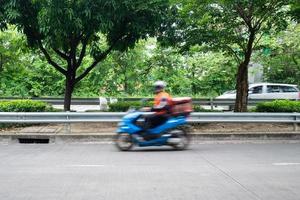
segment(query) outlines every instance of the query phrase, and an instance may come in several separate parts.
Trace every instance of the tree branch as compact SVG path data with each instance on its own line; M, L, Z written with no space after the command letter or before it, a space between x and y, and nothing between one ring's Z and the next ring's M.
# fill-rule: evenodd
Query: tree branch
M69 59L68 55L62 52L57 49L52 48L56 54L57 54L64 59L67 60Z
M77 83L85 77L98 63L106 58L108 54L112 51L114 47L119 40L118 38L112 45L97 58L94 61L89 67L85 69L85 70L82 74L75 78L75 83Z
M279 5L281 4L277 3L275 2L277 1L272 1L271 3L270 1L270 6L264 10L266 11L262 13L264 14L258 19L256 23L254 23L254 26L253 26L255 30L256 31L260 30L262 24L269 16L270 12L274 12L274 8L275 8Z
M261 39L263 35L263 32L256 41L254 45L253 44L253 48L254 50Z
M77 37L72 37L72 39L70 41L70 57L69 55L70 63L70 67L75 69L76 71L77 67L77 63L76 54L77 46L79 45L80 39L79 37L75 38Z
M153 65L149 65L149 67L148 67L143 71L145 72L139 73L139 76L143 76L148 75L150 71L154 66Z
M88 39L87 38L83 40L82 43L82 47L78 60L76 64L76 69L78 69L78 68L81 64L86 53L87 43L88 43Z
M244 51L247 51L245 49L245 45L243 43L242 37L243 38L242 34L242 30L237 30L235 29L233 30L235 34L236 34L238 38L235 40L233 41L236 42L239 47Z
M41 40L38 40L38 45L40 49L44 55L48 63L51 65L57 70L64 75L68 74L67 73L66 70L61 67L55 62L52 60L49 54L45 48L43 46Z
M236 52L228 45L224 45L225 48L228 49L235 58L238 63L242 62L241 61L241 60Z
M251 18L251 16L247 16L244 11L243 8L242 8L238 5L236 5L235 8L236 10L240 16L244 21L250 29L252 29Z
M296 56L291 56L294 63L298 66L299 66L299 64L295 57Z

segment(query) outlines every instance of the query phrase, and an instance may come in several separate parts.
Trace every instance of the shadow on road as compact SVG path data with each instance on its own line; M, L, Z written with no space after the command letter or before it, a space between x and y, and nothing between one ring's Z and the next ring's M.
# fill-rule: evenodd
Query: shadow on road
M127 152L183 152L192 150L192 148L189 148L185 150L175 150L174 148L170 147L137 147Z

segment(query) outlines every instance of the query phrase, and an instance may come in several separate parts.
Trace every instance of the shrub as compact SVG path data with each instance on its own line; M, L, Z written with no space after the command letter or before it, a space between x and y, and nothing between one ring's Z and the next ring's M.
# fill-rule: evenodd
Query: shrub
M132 102L124 101L119 101L121 102L114 103L109 105L109 111L112 112L125 112L130 108L140 108L144 106L151 107L153 106L153 103L149 101L147 102L143 105L141 102L137 101L130 101ZM217 111L213 111L205 109L202 107L198 105L195 105L193 106L194 112L215 112Z
M53 107L46 103L38 101L28 100L15 100L11 101L4 101L0 102L0 112L53 112L57 110L53 108ZM0 124L0 128L19 127L28 126L31 124Z
M276 101L268 102L259 103L256 107L255 111L258 112L300 112L300 103L299 101L281 100L274 100Z
M143 102L136 101L132 101L128 102L124 101L119 101L121 102L117 102L109 105L109 111L112 112L125 112L131 108L140 108L146 106L150 107L154 104L150 102L141 103Z
M12 101L4 101L0 102L0 112L46 112L48 111L51 112L56 110L53 107L46 103L38 101L28 100L14 100Z

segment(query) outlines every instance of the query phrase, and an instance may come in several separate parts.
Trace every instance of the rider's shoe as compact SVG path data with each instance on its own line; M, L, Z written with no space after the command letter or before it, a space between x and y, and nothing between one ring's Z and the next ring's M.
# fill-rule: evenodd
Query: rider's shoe
M134 134L133 137L140 142L141 142L145 141L144 137L140 136L141 135Z
M181 139L179 138L169 138L167 142L170 144L177 144L181 142Z

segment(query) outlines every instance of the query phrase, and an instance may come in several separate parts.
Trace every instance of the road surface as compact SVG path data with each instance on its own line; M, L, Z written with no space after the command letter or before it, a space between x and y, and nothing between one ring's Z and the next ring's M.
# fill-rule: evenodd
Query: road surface
M47 144L26 144L0 145L0 200L87 200L91 199L126 200L140 200L144 199L155 200L250 200L254 199L277 200L300 200L300 143L270 143L262 144L254 143L235 144L231 143L217 144L218 143L193 144L190 150L180 152L157 148L144 150L139 148L131 152L119 152L110 144L67 144L63 145Z

